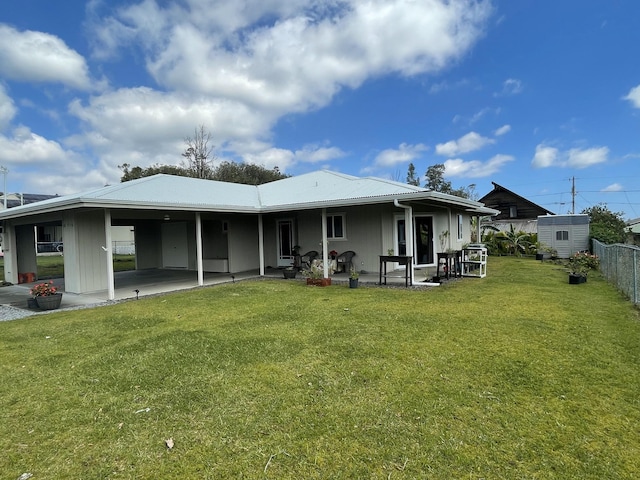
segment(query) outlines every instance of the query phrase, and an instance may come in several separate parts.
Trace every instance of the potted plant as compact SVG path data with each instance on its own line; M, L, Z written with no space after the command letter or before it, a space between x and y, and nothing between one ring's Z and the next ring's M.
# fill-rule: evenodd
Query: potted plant
M359 275L358 271L354 269L351 269L349 279L349 288L356 288L358 287L358 283Z
M61 303L62 293L59 293L57 287L53 285L53 281L37 284L31 288L30 292L34 297L38 307L44 310L50 310L59 308Z
M585 283L587 280L587 276L590 270L598 268L599 262L598 257L587 252L577 252L568 260L567 264L569 271L569 284L576 284Z
M303 276L305 276L307 285L324 286L331 285L331 278L324 278L324 270L322 264L318 260L314 260L309 266L308 268L302 271Z
M295 267L291 266L283 270L283 275L285 279L295 279L297 274L297 270Z

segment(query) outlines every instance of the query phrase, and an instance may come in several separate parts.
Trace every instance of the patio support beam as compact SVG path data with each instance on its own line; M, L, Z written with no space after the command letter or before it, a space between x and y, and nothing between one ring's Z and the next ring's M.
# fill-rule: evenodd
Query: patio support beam
M195 216L196 226L196 248L197 270L198 286L204 286L203 257L202 227L201 212L196 212Z
M104 249L106 253L106 257L108 300L115 300L115 284L113 263L112 238L112 231L111 227L112 221L110 209L105 209L104 215L105 237L105 245Z
M414 249L413 242L414 238L413 231L413 216L412 207L407 205L400 204L398 200L394 198L394 204L396 207L404 209L405 221L406 254L407 255L414 256ZM412 258L412 262L407 264L406 268L410 268L410 273L411 283L414 284L414 266L415 258Z
M323 275L324 278L329 278L329 272L328 251L327 228L327 214L326 209L322 208L322 253Z
M263 218L262 214L258 214L258 230L259 252L259 270L260 268L259 275L261 276L265 276L265 270L264 247L264 233Z

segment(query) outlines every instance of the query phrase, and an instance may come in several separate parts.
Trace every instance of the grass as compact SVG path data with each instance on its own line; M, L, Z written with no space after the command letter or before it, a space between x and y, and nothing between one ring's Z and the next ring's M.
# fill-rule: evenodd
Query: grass
M39 255L37 258L38 279L61 278L64 274L64 257L61 255ZM122 271L135 269L135 255L128 255L114 254L113 259L114 271ZM4 278L4 258L0 256L0 278Z
M229 284L87 310L63 312L0 324L0 450L0 471L9 479L30 471L37 478L303 478L628 479L640 476L640 324L637 311L595 273L585 285L569 285L566 272L557 266L528 259L490 257L487 279L466 279L429 291L386 288L307 287L300 282L269 280ZM172 437L176 446L169 451L163 442Z

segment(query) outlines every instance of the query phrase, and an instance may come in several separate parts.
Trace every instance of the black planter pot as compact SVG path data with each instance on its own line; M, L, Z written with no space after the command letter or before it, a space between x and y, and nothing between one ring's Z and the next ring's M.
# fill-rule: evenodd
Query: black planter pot
M356 278L357 279L350 278L349 281L349 288L357 288L358 286L358 279Z
M569 284L579 284L584 283L587 281L587 277L585 275L569 274Z
M284 270L283 271L283 275L285 279L295 279L297 274L297 270L295 269L290 269L292 270L286 269Z
M542 253L537 253L535 259L536 257L536 260L542 261L544 258L544 254Z

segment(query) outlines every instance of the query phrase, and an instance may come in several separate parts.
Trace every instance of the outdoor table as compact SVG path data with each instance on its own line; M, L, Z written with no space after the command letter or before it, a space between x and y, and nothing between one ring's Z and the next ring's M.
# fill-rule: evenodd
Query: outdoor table
M401 277L398 275L387 274L387 263L396 263L406 266L404 274L405 283L405 287L412 285L411 270L412 260L412 256L388 255L379 256L380 261L379 274L379 284L387 285L387 277ZM382 282L384 277L384 283Z

